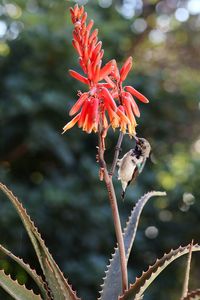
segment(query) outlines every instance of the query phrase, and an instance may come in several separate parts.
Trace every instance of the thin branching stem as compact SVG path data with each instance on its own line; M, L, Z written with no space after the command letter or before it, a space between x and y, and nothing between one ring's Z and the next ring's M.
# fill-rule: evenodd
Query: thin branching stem
M188 256L185 275L184 281L182 294L182 298L186 297L188 293L189 282L190 274L191 263L192 255L193 239L192 242L191 242L189 251Z
M103 169L103 176L107 189L111 207L113 218L116 236L119 249L122 278L122 292L124 293L128 286L127 262L126 259L124 243L121 224L119 214L118 208L117 201L113 184L112 179L108 172L106 163L104 157L104 144L101 132L99 135L99 141L98 156L100 168L101 172Z
M117 161L119 156L119 151L120 153L121 146L123 139L124 134L121 131L118 138L117 146L116 144L115 150L113 162L109 173L109 176L112 177L115 171L116 165L117 165Z

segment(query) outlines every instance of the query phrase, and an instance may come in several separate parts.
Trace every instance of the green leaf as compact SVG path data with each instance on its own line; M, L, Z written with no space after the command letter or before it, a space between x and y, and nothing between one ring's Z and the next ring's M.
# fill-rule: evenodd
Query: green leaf
M31 268L28 264L24 263L24 261L18 257L16 256L11 252L1 245L0 246L0 251L1 251L12 259L20 265L32 278L35 282L37 286L38 286L40 290L44 300L50 300L50 298L48 294L48 287L46 286L46 282L44 282L42 278L37 274L35 270L31 269Z
M5 274L3 270L0 270L0 286L9 294L15 299L18 300L42 300L42 298L38 295L36 295L32 292L34 291L29 290L24 286L19 284L18 282L13 280L10 276Z
M107 268L106 274L102 288L100 300L116 300L121 293L122 289L121 276L120 259L118 246L117 247L110 261L110 265ZM135 237L141 213L145 205L150 198L154 196L164 196L167 194L164 192L153 191L146 194L139 199L132 211L126 226L124 230L124 238L126 257L128 262L129 257L131 250Z
M22 205L18 200L6 186L0 183L0 189L6 194L18 213L30 238L38 258L39 262L49 286L54 300L77 300L79 299L68 283L63 274L53 259L41 236L36 227L25 210Z
M193 291L192 291L188 293L186 297L180 299L183 300L200 300L200 289L198 289Z
M136 279L135 283L132 285L130 287L124 294L124 295L119 298L121 300L138 300L144 293L148 287L157 277L165 268L175 260L183 255L189 253L191 246L190 244L184 247L178 247L180 248L174 250L172 249L169 253L164 255L161 259L157 259L157 260L154 265L150 266L148 270L145 272L143 272L142 276ZM197 244L192 246L192 252L196 251L200 251L200 245Z

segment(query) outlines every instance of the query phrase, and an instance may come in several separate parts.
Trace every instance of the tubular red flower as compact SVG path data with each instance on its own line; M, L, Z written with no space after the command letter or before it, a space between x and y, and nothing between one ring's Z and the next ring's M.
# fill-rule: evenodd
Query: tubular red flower
M103 87L101 89L101 93L100 93L104 100L104 102L106 106L107 107L111 107L112 110L115 111L117 110L117 106L112 96L107 88Z
M115 88L115 83L108 77L110 76L105 76L105 78L104 78L106 82L110 85L111 88Z
M79 10L78 4L77 3L74 7L74 15L77 19L77 17Z
M83 104L86 100L88 97L88 93L83 93L77 101L73 106L70 111L69 114L71 116L75 114L79 111Z
M113 65L114 67L110 75L112 76L110 77L114 77L114 80L115 78L118 82L120 78L120 74L117 66L116 60L113 60Z
M70 10L72 22L74 24L73 37L72 43L79 56L79 64L86 76L84 76L72 70L69 71L70 75L83 83L88 85L89 91L82 94L70 110L69 114L72 115L78 113L64 128L65 131L72 127L78 122L78 126L83 130L89 133L98 131L99 125L103 126L103 136L105 137L110 126L111 125L114 129L119 127L121 131L125 133L127 131L131 134L135 133L136 122L134 115L139 117L140 113L137 105L133 97L137 97L142 102L147 103L148 99L141 94L136 90L130 86L122 87L122 83L126 78L132 66L132 57L127 58L120 71L115 60L111 60L102 67L102 62L104 54L104 50L102 48L102 42L98 40L98 29L91 30L94 25L94 20L89 20L88 24L86 23L87 19L87 14L84 10L83 6L80 7L76 4L73 9L71 8Z
M140 117L140 112L138 107L135 101L132 96L129 92L123 92L122 96L127 99L128 99L128 100L130 103L133 111L135 115L135 116Z
M86 21L87 17L87 12L84 12L83 16L81 20L81 22L83 25Z
M89 31L86 29L85 36L84 34L83 44L87 46L88 47Z
M121 105L121 106L118 107L117 112L118 117L119 116L121 121L124 122L129 125L131 124L131 122L127 116L125 114L125 110L124 106ZM119 107L122 107L123 107L123 109L121 108L119 110Z
M89 82L88 78L85 77L73 70L69 70L70 75L76 79L82 82L83 83L88 85L89 83Z
M120 80L123 82L126 78L132 67L132 57L129 57L125 62L120 71Z
M86 118L88 106L89 106L89 101L91 100L87 99L87 101L85 101L82 107L81 114L80 112L80 117L78 121L78 125L80 128L83 127L84 122Z
M83 60L80 56L79 59L79 63L85 74L87 74L87 70L84 62L83 61Z
M110 123L113 129L117 128L118 126L119 128L119 118L115 111L113 110L112 109L110 106L106 106L106 107L110 121Z
M76 116L69 122L63 127L63 133L68 130L72 128L78 121L80 117L80 113Z
M100 88L104 87L108 89L113 87L108 83L98 83L97 87L98 86Z
M127 128L127 124L131 123L130 122L127 118L124 119L125 111L124 107L121 105L118 107L118 115L122 112L123 119L121 116L120 119L120 125L119 123L122 132L125 133L126 133ZM127 119L127 121L125 120Z
M77 51L80 57L81 55L82 57L82 51L80 46L78 42L76 41L78 40L72 40L72 43L74 47Z
M99 77L102 61L103 60L100 60L94 71L94 73L93 82L96 83L99 81Z
M134 96L140 100L141 102L145 103L149 103L149 100L142 94L131 86L125 86L124 88Z
M92 20L90 20L86 28L86 30L90 33L91 30L94 24L94 21Z
M124 97L123 100L123 106L125 110L127 116L130 122L128 125L128 130L130 134L134 134L135 132L135 128L137 124L132 110L130 100L128 98Z
M89 43L90 45L92 41L97 37L98 33L98 29L95 29L92 33L88 41Z
M114 63L113 61L115 60L112 60L110 61L100 70L99 81L103 80L103 79L111 73L114 68Z
M80 19L84 12L84 6L81 6L77 15L77 18Z
M88 77L91 81L93 77L93 75L92 65L90 59L88 59L87 65L87 69Z
M93 68L94 70L99 63L101 59L101 52L99 53L98 54L95 59L94 61L93 59Z
M87 124L86 128L88 133L95 131L95 133L98 129L99 116L98 112L99 106L99 99L95 98L92 98L90 102L90 109L89 107L88 112Z
M94 60L100 51L102 46L102 42L100 40L95 47L92 54L92 60Z

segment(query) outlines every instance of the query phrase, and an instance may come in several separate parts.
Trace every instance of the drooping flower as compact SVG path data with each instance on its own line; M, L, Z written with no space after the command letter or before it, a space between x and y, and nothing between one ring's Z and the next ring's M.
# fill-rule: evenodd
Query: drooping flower
M76 123L81 128L88 133L95 132L101 130L107 133L107 129L110 125L113 129L120 128L123 133L127 132L132 135L135 134L135 128L137 124L135 118L140 116L139 110L133 96L145 103L149 102L143 95L130 86L122 87L122 83L126 78L132 66L132 57L128 58L120 70L118 69L116 61L112 60L103 65L102 62L104 54L104 50L102 48L102 42L98 40L98 29L92 30L94 24L94 20L90 20L87 25L87 14L84 10L83 6L80 7L76 4L74 8L70 8L71 18L72 22L74 25L72 44L79 56L79 63L83 73L83 75L73 70L69 70L70 75L82 83L88 86L88 91L83 93L79 92L78 95L79 97L77 101L70 110L70 116L76 115L71 121L64 126L63 130L64 132L73 127Z

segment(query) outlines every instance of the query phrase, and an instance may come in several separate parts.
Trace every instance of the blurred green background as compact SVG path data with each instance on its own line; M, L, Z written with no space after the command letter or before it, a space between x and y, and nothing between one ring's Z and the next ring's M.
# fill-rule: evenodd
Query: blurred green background
M95 161L97 138L94 134L87 135L78 128L74 128L62 136L62 128L69 120L68 111L76 99L77 89L85 90L84 86L68 76L67 68L78 69L77 56L71 45L72 27L69 16L68 7L75 3L58 0L3 0L0 5L0 176L2 182L8 185L23 203L39 228L53 256L80 296L88 300L96 299L106 265L115 244L115 236L106 191L103 183L98 181L98 167ZM115 175L115 183L123 225L137 199L146 192L154 189L167 191L167 198L153 198L145 207L130 260L129 268L131 280L163 253L194 240L200 243L200 205L199 201L200 169L200 68L200 0L168 0L164 1L152 0L126 0L122 1L100 0L98 1L78 1L86 6L89 17L95 20L95 26L99 28L99 37L103 42L105 63L114 57L120 64L131 54L134 59L134 67L127 81L150 99L149 105L139 104L141 116L137 130L139 136L145 137L151 142L153 153L137 183L129 188L125 202L121 203L120 195L121 187ZM35 254L19 218L7 199L1 193L0 202L0 242L40 271ZM180 299L186 257L171 265L152 286L143 299ZM1 254L0 259L0 267L3 267L22 283L33 286L26 274L16 265ZM198 254L194 254L190 289L199 287L200 266ZM107 161L111 162L118 133L110 131L107 140ZM127 135L124 140L122 154L134 146ZM0 299L12 299L0 289Z

